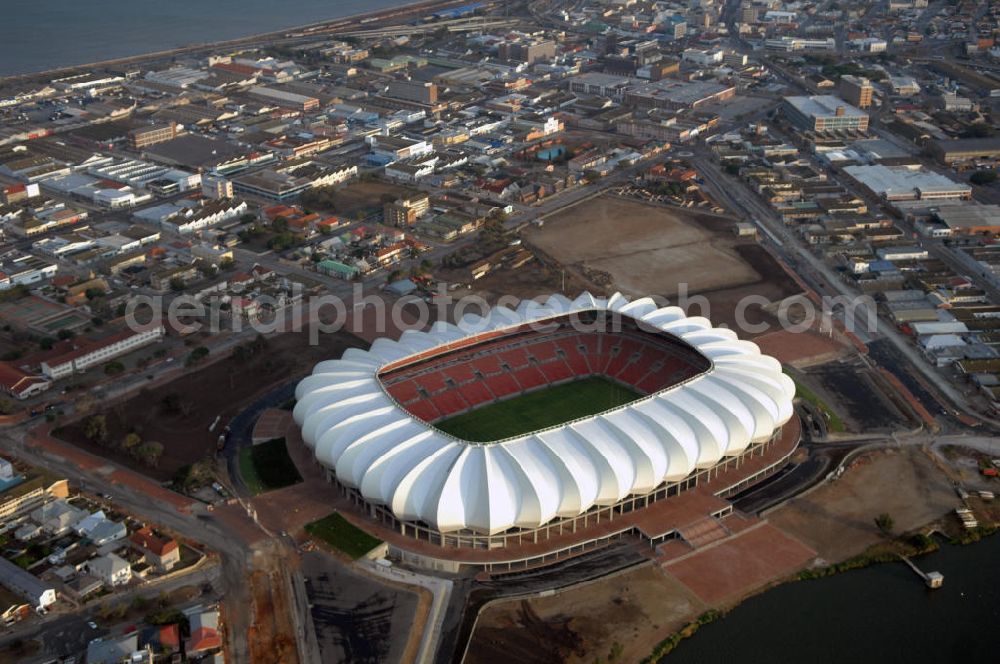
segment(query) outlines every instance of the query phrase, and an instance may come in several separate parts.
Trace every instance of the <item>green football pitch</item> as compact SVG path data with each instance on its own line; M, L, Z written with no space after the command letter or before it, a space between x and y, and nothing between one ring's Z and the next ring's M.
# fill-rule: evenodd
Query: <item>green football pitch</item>
M640 397L638 393L610 380L595 376L537 391L485 406L440 422L435 425L438 429L462 439L474 442L485 442L494 441L557 425L575 419L599 413L628 403Z

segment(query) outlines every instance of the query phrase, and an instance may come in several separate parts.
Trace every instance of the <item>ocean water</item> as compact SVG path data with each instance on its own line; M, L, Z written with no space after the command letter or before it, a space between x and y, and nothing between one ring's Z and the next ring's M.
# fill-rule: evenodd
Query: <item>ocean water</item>
M3 0L0 4L0 75L22 74L110 59L131 56L188 45L225 40L409 4L413 0Z

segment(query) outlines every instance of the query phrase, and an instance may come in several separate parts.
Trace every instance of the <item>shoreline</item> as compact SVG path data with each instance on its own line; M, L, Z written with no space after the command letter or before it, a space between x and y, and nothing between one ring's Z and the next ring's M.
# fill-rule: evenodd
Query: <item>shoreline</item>
M196 43L132 55L23 73L0 76L0 86L29 82L37 78L49 78L60 75L106 67L151 61L182 54L196 54L200 52L239 46L261 46L279 40L301 40L333 38L336 33L330 31L352 27L362 20L373 18L389 19L399 15L407 15L418 11L465 4L467 0L407 0L404 4L368 12L361 12L304 24L218 41ZM314 34L289 37L289 33L311 32Z

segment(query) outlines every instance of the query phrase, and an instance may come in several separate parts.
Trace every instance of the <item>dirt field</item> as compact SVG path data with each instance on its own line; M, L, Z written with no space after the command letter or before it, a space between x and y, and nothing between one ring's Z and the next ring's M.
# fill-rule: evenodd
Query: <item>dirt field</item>
M768 515L769 521L817 551L818 555L831 564L861 552L882 537L874 523L876 515L887 513L894 519L896 532L902 532L922 526L940 517L958 505L958 500L946 475L919 449L910 447L897 450L874 452L856 459L842 477L802 497L796 498Z
M609 273L619 289L633 296L657 293L668 297L677 294L681 283L687 283L691 292L724 288L759 280L760 275L734 252L737 237L712 233L664 208L609 196L602 196L547 218L543 227L531 229L526 238L563 263L581 269L592 269Z
M247 636L251 659L255 662L281 662L285 664L294 664L299 661L294 630L290 617L292 609L288 595L289 589L281 571L275 565L268 565L266 569L256 569L250 574L249 582L252 593L252 610L253 620L250 632Z
M663 207L611 196L602 196L547 218L544 226L525 231L525 239L566 266L579 283L601 284L610 277L610 290L620 290L628 296L660 295L669 298L697 315L705 315L717 323L736 325L735 311L740 299L751 294L776 302L801 290L762 247L732 234L732 220L676 211ZM775 319L754 304L745 313L749 323L769 322L774 327ZM702 296L686 304L680 293Z
M320 345L310 347L307 333L288 333L269 338L265 351L243 361L230 357L162 386L141 393L127 401L112 405L103 411L107 419L109 444L103 447L90 442L83 436L84 420L68 426L56 433L59 437L96 454L112 459L158 479L169 479L180 468L214 453L218 434L223 425L256 396L275 384L293 380L308 373L317 361L339 357L347 347L362 345L358 339L345 333L322 335ZM146 441L157 441L164 445L164 453L156 468L146 467L117 449L116 445L129 431L135 431ZM208 428L217 415L221 417L221 424L213 434ZM168 407L169 400L175 401L176 407Z
M665 574L657 567L646 566L635 570L608 578L549 597L501 603L488 608L481 616L466 660L467 664L486 664L500 661L517 662L521 664L606 661L608 654L616 641L625 649L616 661L635 662L648 655L653 646L707 607L679 582Z
M401 185L372 180L352 182L345 186L336 190L335 198L336 202L336 213L342 216L352 218L360 211L371 213L374 209L381 210L382 204L381 197L386 194L405 198L411 191Z

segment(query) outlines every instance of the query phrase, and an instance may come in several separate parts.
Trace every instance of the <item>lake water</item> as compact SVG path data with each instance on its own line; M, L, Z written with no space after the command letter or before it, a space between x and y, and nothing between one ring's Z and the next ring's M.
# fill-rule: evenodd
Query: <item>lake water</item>
M152 52L176 47L235 38L408 4L406 0L43 0L3 0L0 4L4 14L0 22L0 75L27 73Z
M1000 662L997 638L1000 633L1000 536L996 535L978 543L962 547L945 545L937 552L914 560L924 572L939 571L944 575L944 587L931 591L903 562L878 565L822 579L785 584L742 603L723 619L705 626L661 660L659 664L740 664L785 663L834 664L893 663Z

